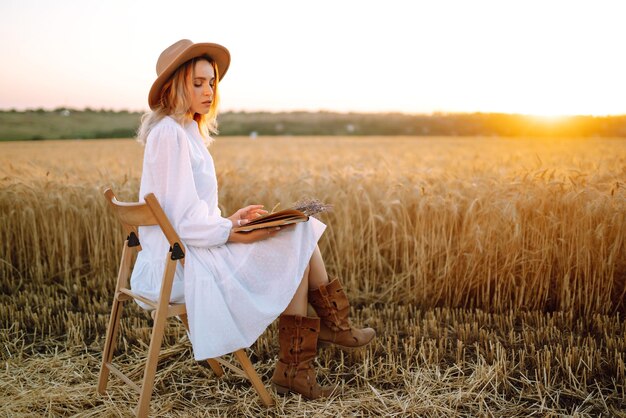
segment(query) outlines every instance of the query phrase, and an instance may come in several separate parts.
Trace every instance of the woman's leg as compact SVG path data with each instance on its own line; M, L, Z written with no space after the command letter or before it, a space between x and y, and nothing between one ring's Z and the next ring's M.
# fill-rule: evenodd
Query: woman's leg
M303 278L291 301L283 313L283 315L294 315L307 316L308 294L309 291L317 289L321 286L330 283L321 254L318 246L316 246L309 263L304 273Z
M315 367L313 363L316 356L320 325L320 319L316 317L307 317L308 285L310 268L308 265L296 292L290 303L280 317L278 326L279 356L272 378L272 382L277 392L283 394L290 392L298 393L308 399L316 399L330 396L336 388L327 386L322 387L317 384Z
M316 245L308 266L304 272L303 279L290 303L282 314L287 315L300 315L305 316L307 315L308 291L317 289L321 286L329 283L329 279L321 253L318 246Z
M303 277L299 286L291 301L285 310L281 315L292 315L307 316L308 292L308 286L310 274L311 269L309 264L305 270Z
M308 291L317 289L321 286L329 283L328 275L326 271L324 262L320 251L317 245L311 257L309 265L310 269L308 276Z
M310 269L308 281L309 287L307 298L314 310L321 319L319 341L323 344L334 344L340 348L349 349L360 347L369 343L375 336L375 330L371 328L354 328L349 321L350 303L337 277L330 283L319 248L316 248L309 263Z

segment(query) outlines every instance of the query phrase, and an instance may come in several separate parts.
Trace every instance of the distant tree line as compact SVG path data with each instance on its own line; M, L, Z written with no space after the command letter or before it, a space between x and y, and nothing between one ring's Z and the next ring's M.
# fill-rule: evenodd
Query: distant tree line
M545 118L512 114L484 113L438 113L430 115L417 115L397 113L346 113L297 111L276 113L270 112L224 112L219 117L220 135L362 135L457 136L534 137L626 137L626 116L577 116L558 118ZM24 111L9 110L0 112L0 140L63 138L118 138L134 136L142 113L126 111L58 108L53 110L36 109Z
M227 135L246 135L253 131L261 135L363 135L478 136L536 136L543 137L547 136L620 137L626 136L626 116L610 116L606 117L578 116L558 118L542 118L522 115L487 113L415 115L396 113L383 113L373 114L361 113L301 112L279 113L264 113L229 112L220 116L220 133Z

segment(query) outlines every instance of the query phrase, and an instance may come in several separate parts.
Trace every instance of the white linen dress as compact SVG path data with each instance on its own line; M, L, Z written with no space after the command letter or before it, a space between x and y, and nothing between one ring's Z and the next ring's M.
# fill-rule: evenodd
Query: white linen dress
M217 180L213 161L199 132L197 122L191 121L183 127L168 115L157 123L149 134L146 142L140 190L140 201L148 193L154 193L186 247L185 267L178 265L172 289L171 302L186 303L191 339L195 360L217 357L252 345L264 331L285 309L295 293L316 245L326 226L314 217L268 239L249 244L227 242L232 226L230 219L222 217L218 204ZM132 291L155 301L159 293L169 244L157 226L139 228L139 237L142 247L131 276Z

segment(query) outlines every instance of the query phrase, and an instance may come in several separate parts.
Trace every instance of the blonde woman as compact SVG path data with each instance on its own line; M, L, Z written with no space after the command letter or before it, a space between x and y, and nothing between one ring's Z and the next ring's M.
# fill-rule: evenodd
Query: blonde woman
M256 230L248 233L238 233L231 230L267 212L259 204L241 208L229 217L223 217L218 206L218 191L214 164L207 147L216 128L219 82L228 70L231 56L225 47L212 43L195 43L182 39L164 50L157 61L157 76L149 93L150 112L144 115L137 137L145 146L140 197L151 192L155 194L187 248L185 269L179 266L172 290L172 302L186 302L194 357L198 360L217 357L251 345L279 315L279 358L271 380L278 393L296 392L311 400L329 396L334 388L318 386L313 365L318 343L330 343L346 349L365 346L374 338L376 332L372 328L357 329L348 321L349 303L338 280L329 281L317 243L325 228L324 224L312 217L308 222L281 228ZM161 256L169 245L157 227L145 227L139 230L142 247L131 277L131 285L137 293L156 300L164 267ZM307 302L312 305L319 317L307 317Z

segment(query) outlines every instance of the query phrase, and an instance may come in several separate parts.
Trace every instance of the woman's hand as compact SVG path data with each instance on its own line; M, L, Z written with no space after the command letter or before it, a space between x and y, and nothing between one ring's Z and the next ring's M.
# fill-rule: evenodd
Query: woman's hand
M229 237L228 242L249 243L260 241L271 237L277 234L281 227L276 227L274 228L269 228L259 229L248 232L231 232Z
M258 229L248 232L231 232L229 237L228 242L250 243L263 240L272 237L282 230L289 230L295 227L295 224L271 228Z
M240 209L233 214L227 219L230 219L234 227L242 226L246 224L252 220L258 217L268 213L268 211L264 210L262 205L250 205Z

